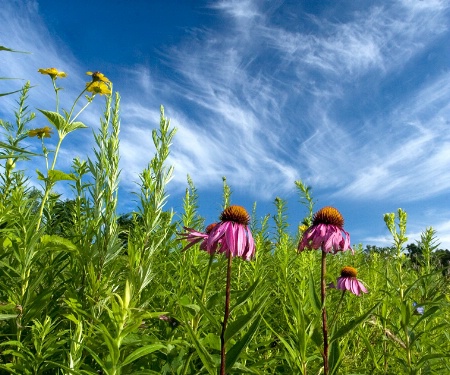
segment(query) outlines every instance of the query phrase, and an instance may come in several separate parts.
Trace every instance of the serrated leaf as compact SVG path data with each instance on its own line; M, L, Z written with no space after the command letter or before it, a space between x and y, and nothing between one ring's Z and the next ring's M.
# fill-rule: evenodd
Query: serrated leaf
M36 169L36 172L38 176L38 180L46 181L45 180L47 179L40 171Z
M83 128L87 128L87 126L83 123L79 121L74 122L70 123L69 123L65 129L65 132L68 133L69 133L77 129Z
M64 180L75 181L76 179L76 177L72 174L68 174L59 170L49 170L48 173L49 179L53 182L61 181Z
M51 124L55 126L55 128L59 131L63 131L67 123L66 119L58 113L57 112L49 111L38 109L48 120Z

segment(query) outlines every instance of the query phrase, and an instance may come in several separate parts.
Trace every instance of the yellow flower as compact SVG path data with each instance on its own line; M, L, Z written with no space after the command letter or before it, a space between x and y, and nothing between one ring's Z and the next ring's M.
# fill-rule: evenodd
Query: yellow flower
M90 82L86 83L86 90L94 94L98 94L102 95L107 94L111 94L111 90L109 86L105 83L101 81L92 81L94 82Z
M67 76L68 75L64 72L61 72L59 71L55 68L48 68L46 69L39 69L38 72L40 72L42 74L46 74L48 75L54 80L59 77L59 78L63 78Z
M106 83L110 83L110 81L105 75L100 72L90 72L90 71L85 74L92 76L92 81L95 82L100 81Z
M46 138L50 138L52 133L52 129L50 127L46 126L47 127L33 129L28 131L28 136L31 137L37 136L39 139Z

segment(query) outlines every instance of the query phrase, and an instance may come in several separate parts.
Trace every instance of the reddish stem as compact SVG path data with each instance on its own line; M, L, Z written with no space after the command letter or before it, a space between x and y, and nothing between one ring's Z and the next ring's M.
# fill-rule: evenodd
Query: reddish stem
M324 375L327 375L329 371L328 358L328 339L327 320L327 316L325 304L326 294L326 254L328 254L324 251L322 251L322 256L321 279L321 292L322 314L322 319L323 341L323 357L324 371Z
M220 338L221 342L221 356L220 375L226 375L225 369L226 365L225 337L225 333L229 315L231 284L231 274L232 256L230 252L228 255L227 273L226 288L226 295L225 304L224 317L222 326L222 330Z

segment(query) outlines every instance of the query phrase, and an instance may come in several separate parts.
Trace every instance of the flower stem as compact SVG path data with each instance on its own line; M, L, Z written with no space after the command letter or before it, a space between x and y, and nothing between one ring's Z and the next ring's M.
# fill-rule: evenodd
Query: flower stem
M226 375L225 369L226 363L225 340L225 333L228 319L229 315L230 300L231 282L231 274L232 256L229 252L228 257L227 273L226 288L226 293L225 306L224 317L222 326L222 330L220 338L221 340L221 356L220 375Z
M52 81L55 92L56 98L56 112L59 113L59 98L58 89L56 85L56 77L51 79L53 80Z
M334 315L331 321L330 328L333 333L333 328L337 318L340 308L342 304L342 303L346 290L343 290L340 298L338 304L337 308L335 310Z
M200 299L202 303L204 303L204 299L206 292L206 290L209 279L211 272L212 265L214 258L214 254L211 254L210 257L204 282L201 293ZM199 312L196 317L193 320L193 329L195 333L197 330L200 318L201 318L201 314Z
M327 320L327 316L325 303L326 295L326 278L325 280L326 272L326 252L322 250L321 285L321 292L322 314L322 320L323 342L323 358L324 370L323 374L328 375L329 370L328 365L328 337Z
M214 255L213 253L210 257L208 265L204 283L201 293L201 301L203 302L204 297L205 295L206 289L209 279L211 272L211 267L214 259Z

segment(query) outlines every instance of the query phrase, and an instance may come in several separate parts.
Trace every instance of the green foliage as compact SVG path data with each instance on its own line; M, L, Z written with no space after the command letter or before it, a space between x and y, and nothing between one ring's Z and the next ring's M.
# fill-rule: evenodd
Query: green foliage
M50 150L45 139L29 138L28 129L35 116L25 105L31 88L28 83L21 89L14 122L2 121L0 199L0 373L14 374L217 374L220 363L220 337L224 309L227 260L222 254L211 256L196 245L185 252L178 235L185 226L204 231L205 222L198 210L198 193L189 175L181 213L175 213L165 207L168 199L167 188L174 169L166 164L176 129L172 128L161 106L159 126L151 131L155 154L141 173L135 197L136 209L123 215L117 213L119 199L120 99L118 94L107 96L100 127L94 134L94 155L86 160L74 159L70 170L57 170L58 153L66 136L85 127L74 119L93 101L92 96L74 117L75 103L70 112L41 110L55 133L54 149ZM356 267L370 292L359 297L334 289L327 291L330 346L330 374L430 374L450 372L448 267L449 251L440 249L433 228L426 228L419 243L407 245L405 211L399 210L383 217L393 238L392 246L384 248L355 246L355 256L348 252L328 256L327 283L335 282L343 266ZM288 203L280 197L274 200L274 213L257 218L255 203L250 224L257 249L255 259L249 262L234 258L231 282L230 318L225 333L227 372L231 374L316 374L322 371L322 344L320 284L320 252L295 252L302 233L300 226L312 224L313 206L312 189L300 181L296 182L305 216L292 236L286 212ZM23 165L37 157L43 158L46 168L37 174L42 189L31 188L30 180L35 174ZM221 206L225 208L232 203L232 191L224 177ZM57 192L58 184L70 185L74 197L63 200ZM41 143L41 154L28 152L25 141ZM54 85L57 101L59 88Z

